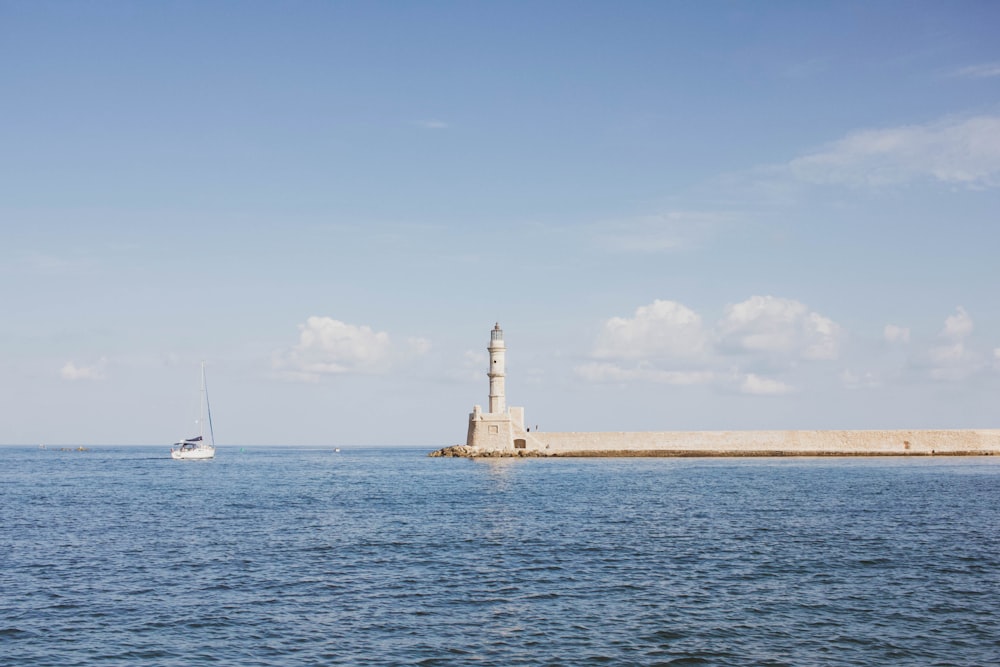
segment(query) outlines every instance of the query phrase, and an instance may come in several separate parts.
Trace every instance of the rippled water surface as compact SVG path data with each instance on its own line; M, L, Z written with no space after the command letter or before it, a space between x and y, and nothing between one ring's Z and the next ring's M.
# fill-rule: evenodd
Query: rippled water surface
M1000 459L987 458L853 459L539 459L484 461L427 458L424 450L221 448L215 461L172 461L165 448L96 448L83 452L0 447L0 663L7 665L760 665L996 665L1000 656Z

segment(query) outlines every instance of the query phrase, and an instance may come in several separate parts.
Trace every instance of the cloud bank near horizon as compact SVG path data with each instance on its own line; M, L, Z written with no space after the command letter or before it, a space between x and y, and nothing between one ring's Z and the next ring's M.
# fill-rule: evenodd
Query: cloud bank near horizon
M790 378L805 366L821 366L846 389L882 386L881 372L873 370L856 371L848 367L875 362L859 358L843 358L844 343L852 337L841 325L794 299L755 295L741 302L725 306L722 317L709 326L698 312L676 301L658 300L637 308L631 317L612 317L604 321L585 362L574 368L577 377L591 383L657 383L675 385L707 385L723 391L762 396L780 396L801 390ZM929 380L956 382L991 369L999 369L997 352L973 350L968 340L974 328L971 316L959 305L954 314L946 316L942 330L928 346L909 352L899 373L911 372ZM910 344L910 328L889 323L882 331L882 339L892 347Z

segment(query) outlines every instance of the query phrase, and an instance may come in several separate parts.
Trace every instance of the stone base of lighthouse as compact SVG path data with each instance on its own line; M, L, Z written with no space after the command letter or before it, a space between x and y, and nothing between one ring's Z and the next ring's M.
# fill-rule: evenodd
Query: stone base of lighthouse
M534 444L532 434L527 431L524 425L524 407L511 407L503 412L497 413L482 412L481 407L477 404L469 417L469 422L466 446L482 453L492 452L501 453L527 449Z

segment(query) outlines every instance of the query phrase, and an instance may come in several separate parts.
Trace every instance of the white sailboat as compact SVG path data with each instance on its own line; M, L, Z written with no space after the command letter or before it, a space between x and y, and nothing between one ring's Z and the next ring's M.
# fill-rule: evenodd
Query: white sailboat
M201 393L199 411L199 435L176 442L171 449L171 458L176 459L213 459L215 454L214 436L205 373L205 365L202 361L201 370ZM206 416L208 429L206 434L205 430Z

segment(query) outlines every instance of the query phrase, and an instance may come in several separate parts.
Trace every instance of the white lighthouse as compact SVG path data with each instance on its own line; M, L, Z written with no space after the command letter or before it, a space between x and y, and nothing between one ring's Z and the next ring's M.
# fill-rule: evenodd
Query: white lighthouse
M497 322L492 330L488 347L489 359L488 375L489 381L488 412L483 412L481 406L476 405L470 415L467 440L466 444L482 451L501 451L515 449L522 449L526 447L526 433L524 427L524 410L520 407L507 407L505 393L505 358L506 348L501 327Z
M489 363L488 376L490 381L489 408L489 413L506 413L505 394L505 355L506 349L503 337L503 332L498 322L491 333L490 343L488 347L489 357Z

